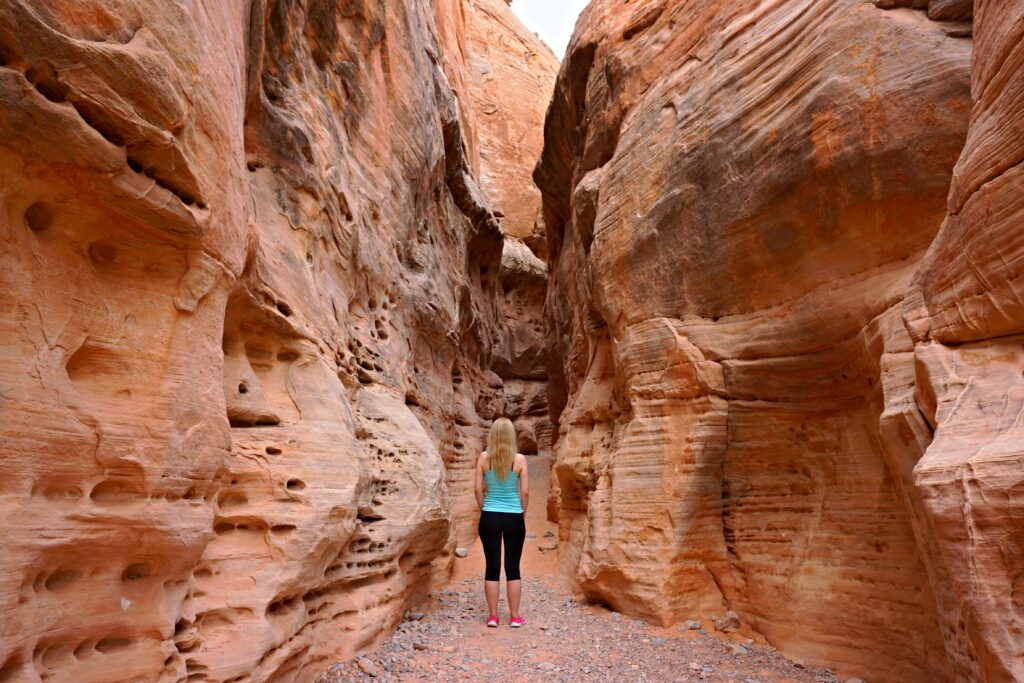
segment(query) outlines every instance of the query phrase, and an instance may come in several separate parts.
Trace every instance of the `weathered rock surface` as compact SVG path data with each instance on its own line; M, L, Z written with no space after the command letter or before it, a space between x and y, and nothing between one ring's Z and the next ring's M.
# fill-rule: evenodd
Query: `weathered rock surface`
M1012 680L1021 678L1020 575L1021 395L1021 244L1021 53L1024 3L979 2L974 9L975 54L971 69L971 24L938 22L942 1L885 11L871 3L798 0L783 3L595 0L586 10L561 71L546 125L545 152L534 176L542 190L550 256L547 310L556 347L548 395L558 432L555 493L563 570L586 596L663 624L733 612L790 656L879 680Z
M975 5L971 88L974 101L966 143L954 170L944 223L917 270L905 301L904 315L914 343L913 355L903 356L904 375L912 373L913 401L920 412L901 415L911 429L914 456L924 451L911 474L921 509L935 539L929 549L935 559L934 585L941 587L942 629L959 679L995 681L1024 681L1024 389L1024 195L1024 2L979 1Z
M544 305L547 281L547 271L545 263L537 258L525 244L513 238L505 238L500 275L502 293L499 305L505 323L502 343L493 358L492 366L497 375L503 379L504 395L503 413L513 419L517 432L519 452L527 454L549 453L553 437L547 402L547 341L544 323Z
M543 120L560 64L549 47L523 25L507 8L508 0L465 0L470 51L468 89L478 115L476 131L481 141L479 167L482 187L499 207L504 216L502 227L506 235L525 243L542 258L546 255L546 241L542 224L538 222L541 203L540 193L530 177L543 145Z
M541 197L530 176L543 146L543 117L553 89L559 64L553 53L508 10L508 0L466 0L469 46L469 76L465 82L477 116L479 174L483 189L500 209L505 240L499 276L501 288L499 303L502 337L492 362L492 369L503 382L503 400L494 408L514 420L522 453L549 452L552 436L546 401L547 373L545 358L547 347L543 311L546 289L546 239L540 214Z
M0 435L0 506L5 518L0 565L0 681L301 680L383 637L411 604L448 575L456 538L474 534L469 474L490 413L503 401L504 388L489 368L504 337L498 292L502 245L499 221L476 178L487 139L475 123L483 116L464 93L473 57L475 5L461 0L354 2L243 0L150 3L128 0L61 3L15 0L0 7L0 303ZM545 92L488 117L538 126ZM524 59L504 66L506 74L536 63Z

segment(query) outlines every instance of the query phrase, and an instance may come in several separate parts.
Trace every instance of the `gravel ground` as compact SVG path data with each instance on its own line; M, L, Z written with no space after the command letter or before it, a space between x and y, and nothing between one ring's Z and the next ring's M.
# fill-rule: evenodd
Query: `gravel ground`
M746 683L840 681L831 672L803 666L785 659L770 646L757 643L741 634L716 633L711 624L690 624L664 630L593 605L576 603L558 592L544 577L524 580L524 615L528 620L524 629L510 629L503 604L501 627L494 629L485 628L486 611L480 579L466 579L454 583L421 612L410 613L390 639L381 647L351 662L335 664L317 678L317 683L368 681L415 682L530 680L569 682L698 681Z
M840 683L831 672L805 667L784 658L754 632L741 625L739 632L719 633L710 621L661 629L597 606L573 601L559 582L557 527L545 518L545 506L551 462L545 457L531 457L529 467L532 504L527 515L527 534L521 565L524 578L522 614L528 621L522 629L510 629L502 585L500 628L487 629L482 580L485 562L479 542L457 554L454 576L447 589L414 612L410 612L394 634L375 651L364 653L354 661L334 664L317 678L315 683L366 682L414 683L538 681L573 683L699 682L746 683L809 682Z

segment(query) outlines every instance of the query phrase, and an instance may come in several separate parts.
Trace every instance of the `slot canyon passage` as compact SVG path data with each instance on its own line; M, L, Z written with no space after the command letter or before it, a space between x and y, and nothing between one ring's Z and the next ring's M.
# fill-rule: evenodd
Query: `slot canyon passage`
M145 681L246 682L368 679L388 648L456 619L451 596L470 618L451 647L564 650L584 659L540 668L534 658L476 669L443 668L446 650L417 641L439 666L433 674L375 669L376 679L655 680L636 667L658 661L663 680L1024 681L1024 0L591 0L562 61L497 0L3 0L0 4L0 445L0 683ZM472 469L492 420L510 415L536 476L522 632L483 629ZM744 675L727 663L693 667L695 654L728 645L774 667ZM580 613L606 638L582 649L563 625ZM647 657L622 673L590 673L618 656Z

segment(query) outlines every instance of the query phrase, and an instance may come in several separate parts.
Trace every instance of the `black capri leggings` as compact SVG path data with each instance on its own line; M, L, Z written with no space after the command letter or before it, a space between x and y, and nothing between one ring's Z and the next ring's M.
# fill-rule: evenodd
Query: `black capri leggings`
M483 546L486 562L485 581L500 581L502 538L505 544L505 558L504 562L506 581L521 580L519 565L526 534L524 513L514 513L482 511L478 531Z

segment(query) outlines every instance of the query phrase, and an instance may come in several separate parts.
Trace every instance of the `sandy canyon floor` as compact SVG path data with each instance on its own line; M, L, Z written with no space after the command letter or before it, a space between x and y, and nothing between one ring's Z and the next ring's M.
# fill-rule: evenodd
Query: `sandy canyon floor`
M503 582L500 608L502 624L497 630L483 625L487 615L482 589L484 558L480 544L472 545L466 558L458 559L451 585L408 616L395 633L379 648L352 661L335 664L319 676L316 683L335 683L372 680L402 682L546 680L611 682L640 681L709 681L726 683L829 682L845 680L829 671L808 667L784 658L756 634L742 631L727 634L716 631L711 622L683 624L661 629L573 597L560 580L558 572L557 526L544 519L550 462L546 457L530 458L531 501L528 513L528 535L521 564L524 580L523 613L527 625L519 630L509 628Z

